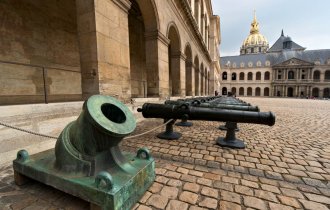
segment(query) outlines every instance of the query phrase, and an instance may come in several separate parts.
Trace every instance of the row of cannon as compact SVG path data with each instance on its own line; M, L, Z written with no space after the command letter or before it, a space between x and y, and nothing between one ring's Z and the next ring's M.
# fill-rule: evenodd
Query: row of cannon
M193 126L193 123L187 120L218 121L226 122L225 126L220 126L219 129L227 131L225 137L220 137L216 140L217 144L224 147L237 148L245 148L245 143L241 140L236 138L235 131L238 131L237 123L245 123L262 124L271 126L275 124L275 115L271 112L260 112L259 106L254 106L239 99L234 97L213 97L203 97L187 99L180 99L175 101L171 100L167 100L164 104L146 103L140 109L139 107L138 112L142 112L143 117L148 118L160 118L164 119L164 122L167 122L165 131L156 136L161 139L172 140L179 139L182 135L181 133L175 132L173 126L176 120L182 120L174 125L188 127Z

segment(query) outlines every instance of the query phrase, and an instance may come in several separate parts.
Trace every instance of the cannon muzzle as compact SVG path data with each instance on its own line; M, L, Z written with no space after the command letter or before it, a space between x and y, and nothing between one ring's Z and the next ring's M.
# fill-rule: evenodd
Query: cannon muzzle
M175 119L181 119L186 118L190 120L220 121L228 122L247 123L262 124L271 126L275 124L275 115L271 112L256 112L233 110L218 109L212 108L207 108L195 107L184 105L179 106L177 105L161 104L145 103L142 108L138 108L138 112L142 112L142 115L146 118L152 118Z

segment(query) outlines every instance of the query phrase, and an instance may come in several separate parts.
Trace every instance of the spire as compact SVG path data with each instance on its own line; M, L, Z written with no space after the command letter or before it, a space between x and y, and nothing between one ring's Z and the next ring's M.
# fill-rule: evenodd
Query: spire
M252 23L251 24L250 34L260 33L259 32L259 24L256 17L256 12L254 9L254 18Z
M281 36L284 36L284 33L282 28Z

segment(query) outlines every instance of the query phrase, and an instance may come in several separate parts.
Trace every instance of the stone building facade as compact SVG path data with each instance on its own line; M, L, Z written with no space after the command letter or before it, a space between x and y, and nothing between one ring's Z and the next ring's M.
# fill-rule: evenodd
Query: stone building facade
M213 14L211 0L56 0L42 1L44 0L20 1L2 0L0 6L0 104L34 103L82 100L93 94L103 94L115 96L125 101L137 97L145 97L192 96L212 94L220 87L220 68L218 46L220 42L220 18Z
M277 41L269 48L267 40L260 34L256 18L255 16L251 26L250 35L244 41L240 51L241 55L221 57L221 94L226 95L229 91L238 96L271 96L294 97L307 97L330 98L330 49L318 50L307 50L296 43L289 37L284 35L283 31ZM255 38L257 33L259 40Z

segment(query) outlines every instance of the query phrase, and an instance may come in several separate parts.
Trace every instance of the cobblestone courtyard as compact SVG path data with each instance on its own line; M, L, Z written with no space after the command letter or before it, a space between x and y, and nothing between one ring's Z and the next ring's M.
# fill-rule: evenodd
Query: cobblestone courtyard
M315 210L330 209L330 101L295 99L241 98L244 100L260 107L261 111L273 111L276 115L276 124L272 127L262 125L246 124L239 124L240 131L236 135L246 143L247 147L243 150L225 149L215 145L215 139L226 134L217 129L221 123L217 122L194 121L194 126L189 128L174 127L183 134L179 140L173 141L160 140L155 137L159 130L138 138L125 140L122 145L123 150L135 151L141 147L148 147L156 159L156 180L137 205L133 209L141 210L160 209L173 210L234 209L310 209ZM13 173L11 165L0 166L0 210L13 209L89 209L88 203L36 182L32 182L22 187L16 186L13 182ZM141 133L161 124L163 120L152 120L148 119L138 124L135 134Z

